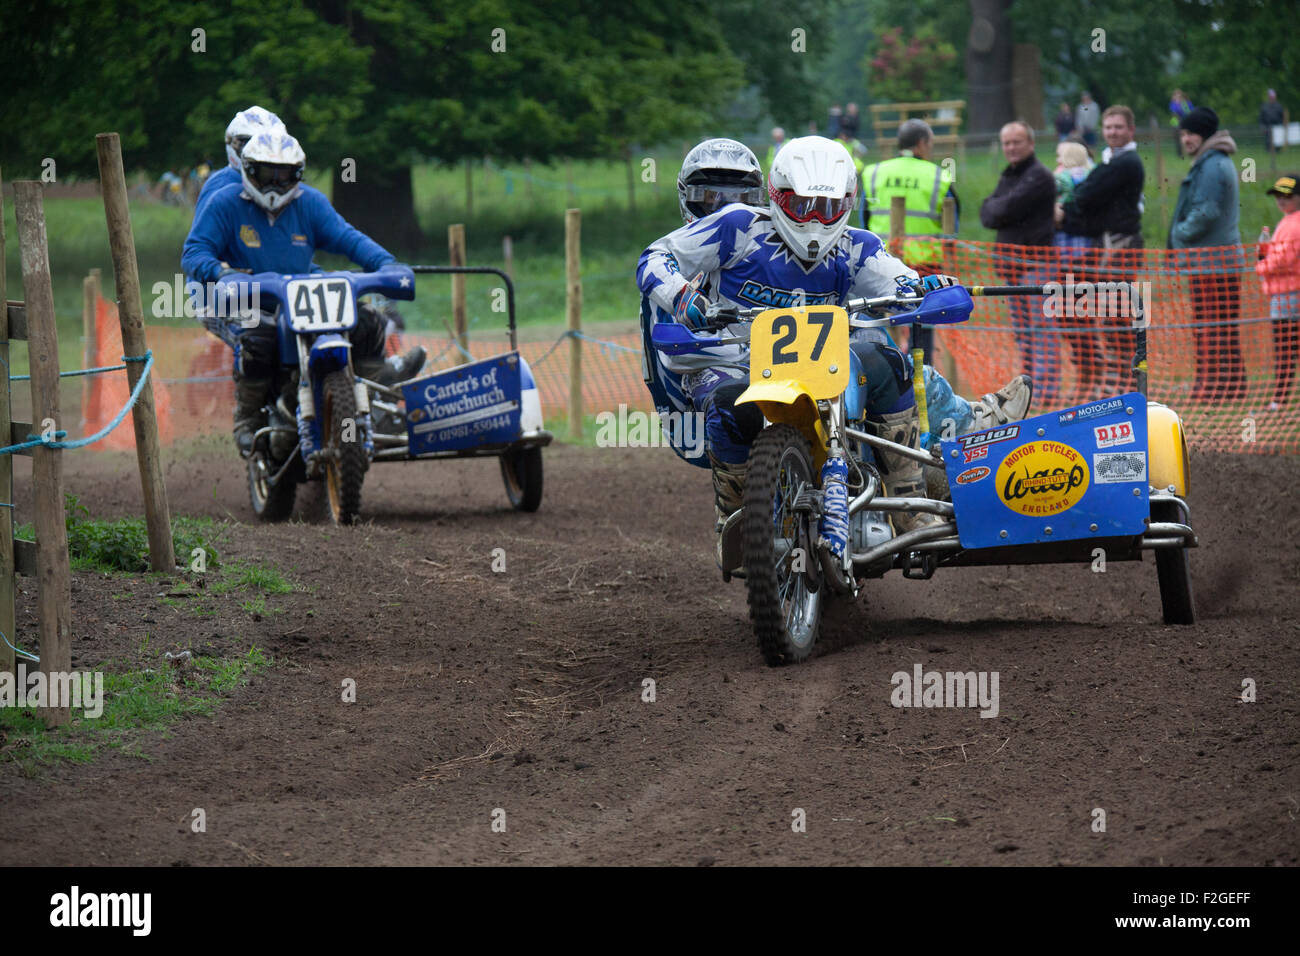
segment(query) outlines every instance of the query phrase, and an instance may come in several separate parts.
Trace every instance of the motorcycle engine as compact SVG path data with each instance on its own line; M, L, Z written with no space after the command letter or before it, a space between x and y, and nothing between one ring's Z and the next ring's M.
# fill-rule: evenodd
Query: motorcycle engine
M851 516L850 525L850 539L853 552L859 554L892 539L893 533L887 514L880 511L872 511L864 509ZM893 555L888 555L862 570L855 567L855 572L860 575L879 577L893 566Z

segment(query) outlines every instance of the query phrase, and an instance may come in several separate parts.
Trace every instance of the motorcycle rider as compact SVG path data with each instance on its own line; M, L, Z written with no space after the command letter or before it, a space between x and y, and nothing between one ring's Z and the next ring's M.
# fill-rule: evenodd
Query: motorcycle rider
M220 188L208 201L185 242L182 258L183 271L205 284L234 273L278 272L285 275L312 272L312 256L317 248L344 255L367 271L377 271L397 261L393 255L346 222L332 207L324 194L302 182L306 156L298 142L281 127L253 136L241 153L241 182ZM279 361L277 331L273 317L263 313L259 324L239 329L234 370L236 387L235 438L242 455L251 452L254 433L267 422L263 408ZM418 347L386 363L383 356L386 321L377 309L362 303L357 310L357 323L350 333L356 374L385 385L411 378L424 363L425 351Z
M733 405L748 380L747 349L730 345L692 356L667 356L650 346L650 324L683 316L691 326L703 317L709 293L740 307L788 303L801 289L805 302L841 302L849 297L897 293L896 279L922 289L915 272L887 253L873 234L848 228L847 211L853 207L858 179L844 147L817 136L787 143L800 148L787 156L784 148L772 171L768 209L736 208L735 201L754 207L763 202L762 173L752 152L735 140L711 139L689 151L678 179L679 203L685 226L647 248L638 265L638 282L644 295L642 311L647 383L660 411L694 408L705 413L709 464L712 469L719 525L740 505L749 446L762 428L762 417L753 405ZM910 358L900 354L883 330L854 330L851 341L871 382L871 408L877 433L910 445L917 440ZM972 404L956 394L938 371L923 367L932 422L951 421L956 435L1025 417L1033 390L1027 376L1018 376L1001 389ZM791 168L811 165L820 171L818 196L838 191L837 208L845 214L793 219L780 197L791 192ZM884 453L888 493L910 494L920 489L920 469L908 459ZM899 533L932 522L930 516L895 515ZM687 295L684 274L707 273L704 287ZM954 283L952 277L930 277L923 289ZM837 180L839 169L850 169L848 187Z
M195 203L194 219L197 220L206 202L223 187L241 182L241 153L248 140L258 133L280 130L288 134L283 123L275 113L255 105L235 114L225 130L225 149L229 165L213 173L205 180Z

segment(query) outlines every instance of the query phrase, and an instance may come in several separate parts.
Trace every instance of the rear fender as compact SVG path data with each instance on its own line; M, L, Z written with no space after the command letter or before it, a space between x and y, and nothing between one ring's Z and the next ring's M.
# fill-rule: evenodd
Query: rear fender
M1174 494L1184 498L1189 492L1190 476L1187 446L1183 426L1178 414L1166 406L1153 402L1148 402L1147 412L1149 464L1149 484L1160 491L1172 489Z

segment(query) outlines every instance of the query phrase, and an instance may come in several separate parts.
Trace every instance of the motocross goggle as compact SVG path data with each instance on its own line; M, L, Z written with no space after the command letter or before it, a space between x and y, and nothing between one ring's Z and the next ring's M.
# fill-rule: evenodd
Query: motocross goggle
M251 182L262 192L272 192L283 195L294 188L303 179L303 166L296 164L279 164L251 161L247 161L244 168Z
M772 199L790 219L798 223L806 223L815 219L825 225L831 225L837 222L853 208L856 196L848 195L836 198L822 196L818 197L798 196L792 189L772 190L770 193Z
M760 186L747 186L739 184L716 185L712 184L693 184L685 186L685 198L689 208L700 216L707 215L731 203L742 203L752 205L762 205L764 201L764 189Z

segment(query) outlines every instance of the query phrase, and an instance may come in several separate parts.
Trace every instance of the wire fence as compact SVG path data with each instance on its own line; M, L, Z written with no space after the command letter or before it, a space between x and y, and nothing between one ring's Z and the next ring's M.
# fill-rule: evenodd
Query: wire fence
M1077 404L1131 389L1138 328L1146 325L1150 398L1170 405L1183 416L1193 447L1230 452L1300 453L1300 398L1294 385L1300 353L1300 294L1268 295L1255 272L1256 246L1196 250L1070 249L1008 246L944 239L942 268L970 285L1058 283L1047 298L978 298L971 322L936 329L933 364L951 378L960 394L976 398L1024 371L1035 380L1035 413ZM151 327L160 436L164 443L206 431L229 431L234 398L230 349L196 325L192 328ZM647 411L653 407L642 377L641 336L636 332L602 336L566 331L548 339L520 343L519 351L532 367L546 414L556 419L566 412L570 393L568 343L574 336L582 342L582 393L585 412L616 411L620 404ZM118 377L93 376L82 393L83 430L98 430L127 399L126 383ZM430 371L452 367L468 360L449 333L405 334L388 342L389 354L418 343L427 349ZM122 354L113 305L97 305L97 365ZM504 334L474 338L467 351L478 359L507 349ZM134 440L131 430L118 430L104 439L108 447L131 448ZM639 310L629 270L629 316Z

